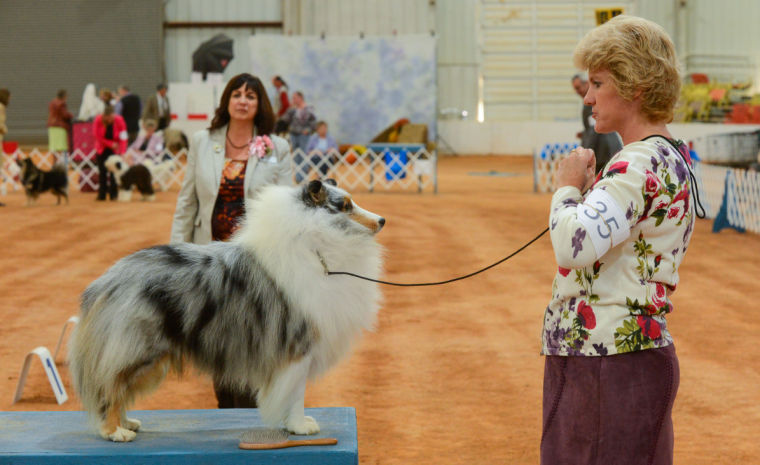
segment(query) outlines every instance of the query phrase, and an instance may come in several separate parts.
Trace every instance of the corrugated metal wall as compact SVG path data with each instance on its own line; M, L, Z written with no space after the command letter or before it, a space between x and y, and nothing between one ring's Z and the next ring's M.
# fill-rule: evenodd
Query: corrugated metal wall
M754 81L756 92L760 91L760 2L753 0L734 0L730 2L717 2L706 0L689 2L689 8L685 11L684 32L688 48L685 59L688 72L703 72L714 78L727 81L740 82Z
M62 88L68 91L68 109L77 116L85 86L89 82L115 91L118 85L125 84L144 99L155 91L156 84L162 80L161 27L161 4L153 0L122 0L108 2L107 7L98 0L73 0L65 2L54 0L1 0L0 5L0 88L8 88L12 94L7 116L9 131L6 140L45 144L47 140L48 103L54 98L57 90Z
M434 27L434 7L436 2L431 0L284 0L285 33L299 35L321 35L322 33L336 35L352 35L361 33L375 35L391 35L395 32L399 34L417 34L431 31Z
M585 33L596 25L595 9L609 7L608 3L594 2L572 2L555 0L527 1L482 0L480 23L483 45L482 73L484 82L483 97L486 120L550 120L577 119L581 106L581 101L570 86L570 77L577 72L572 63L572 53L577 42ZM630 2L619 2L614 6L623 7L625 12L631 12Z
M477 114L477 106L479 98L480 49L478 23L477 19L480 9L479 0L438 0L436 4L435 21L436 25L438 68L438 107L445 113L440 117L458 117L462 111L467 111L469 118L475 118Z

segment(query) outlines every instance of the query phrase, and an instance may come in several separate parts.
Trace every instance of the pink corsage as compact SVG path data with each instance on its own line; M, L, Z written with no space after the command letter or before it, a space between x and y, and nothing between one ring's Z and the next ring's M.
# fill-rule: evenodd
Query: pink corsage
M265 135L255 137L251 142L249 146L249 156L255 156L261 159L273 152L274 147L273 143L269 136Z

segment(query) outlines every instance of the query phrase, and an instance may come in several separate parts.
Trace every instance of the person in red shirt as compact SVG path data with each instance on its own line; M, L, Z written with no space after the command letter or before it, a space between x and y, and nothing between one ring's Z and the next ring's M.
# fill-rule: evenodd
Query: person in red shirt
M272 78L272 82L276 89L278 94L275 100L278 104L276 114L276 118L280 118L289 109L290 105L288 94L288 88L284 80L279 76L275 76Z
M273 76L272 82L276 89L277 95L273 102L276 105L275 114L276 121L275 122L274 133L286 137L288 132L289 124L283 117L291 105L288 96L288 87L284 80L279 76Z
M93 123L93 131L95 135L95 148L97 156L97 161L99 173L99 184L97 201L105 201L107 192L111 201L117 200L118 189L114 175L107 170L105 166L105 162L110 155L117 154L123 154L127 148L128 135L125 120L119 115L115 114L113 106L107 105L102 114L97 116Z

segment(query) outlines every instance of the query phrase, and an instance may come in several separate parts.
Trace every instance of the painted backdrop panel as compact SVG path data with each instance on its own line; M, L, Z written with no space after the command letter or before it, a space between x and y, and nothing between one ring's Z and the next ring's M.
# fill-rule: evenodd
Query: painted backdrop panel
M292 37L257 35L250 38L252 72L268 84L270 100L275 94L271 81L272 76L279 75L287 82L290 92L298 90L303 91L307 103L314 107L317 118L328 122L331 133L339 143L367 143L376 135L399 118L408 118L411 122L428 124L430 139L435 137L436 102L435 39L429 35L408 35L392 37L368 37L361 39L355 36L317 37Z

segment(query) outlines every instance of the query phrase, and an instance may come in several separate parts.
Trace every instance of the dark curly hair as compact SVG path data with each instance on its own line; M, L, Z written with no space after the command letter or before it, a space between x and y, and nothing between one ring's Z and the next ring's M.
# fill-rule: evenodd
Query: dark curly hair
M267 135L272 133L275 122L275 116L265 88L260 79L257 77L247 73L242 73L231 78L224 90L214 116L208 129L212 131L220 128L228 124L230 120L230 116L228 108L232 92L237 89L243 86L254 91L257 96L258 104L255 116L253 122L258 135Z

